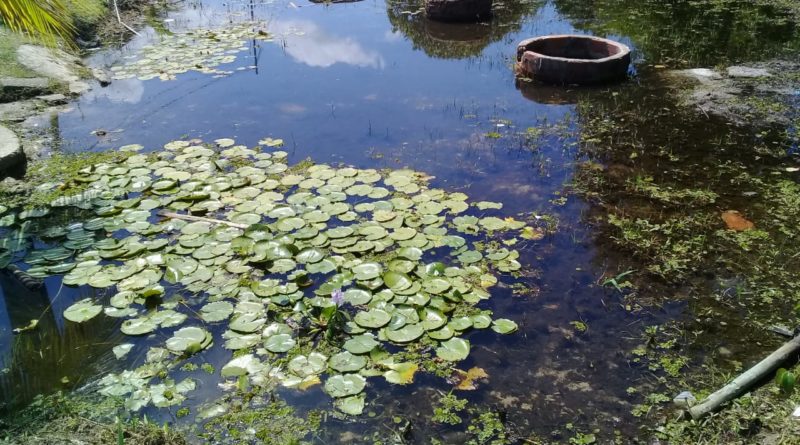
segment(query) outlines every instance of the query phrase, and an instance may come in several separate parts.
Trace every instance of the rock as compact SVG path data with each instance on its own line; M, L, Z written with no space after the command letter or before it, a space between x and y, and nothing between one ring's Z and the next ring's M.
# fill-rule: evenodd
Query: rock
M426 15L429 19L434 20L448 22L474 22L491 16L492 0L427 0L425 6Z
M102 69L96 68L92 68L92 74L95 79L99 82L101 86L105 87L111 84L111 78L110 74L106 71Z
M771 75L766 69L760 68L755 68L743 66L732 66L727 69L727 76L735 78L749 78L770 77Z
M1 104L0 105L0 121L6 121L19 122L24 120L33 115L37 114L40 110L43 102L33 99L14 102Z
M734 353L729 349L723 346L722 346L718 348L718 352L720 356L727 358L731 357Z
M63 104L67 102L67 97L62 94L52 94L48 95L38 96L37 98L50 104L55 105Z
M50 81L46 78L0 78L0 102L9 102L21 99L25 99L45 93L49 91Z
M25 163L25 157L21 147L20 142L15 133L3 126L0 126L0 172L5 172Z
M792 414L792 418L793 417L796 419L800 419L800 406L796 406Z
M680 76L697 80L703 83L721 79L723 77L719 73L713 70L705 68L693 68L695 69L677 70L673 71L673 73Z
M679 394L673 399L673 403L677 406L683 409L687 409L697 403L695 396L689 391L684 391Z
M47 77L65 83L73 82L79 80L77 73L79 67L77 58L62 51L28 44L20 46L17 50L17 58L18 62L41 76Z
M81 81L74 81L69 83L68 88L70 93L78 95L83 93L89 90L90 88L89 84L85 82Z

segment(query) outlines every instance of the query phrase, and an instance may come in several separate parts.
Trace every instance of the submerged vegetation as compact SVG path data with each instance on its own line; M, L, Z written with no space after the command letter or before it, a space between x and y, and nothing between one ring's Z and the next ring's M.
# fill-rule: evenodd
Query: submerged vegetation
M614 247L632 255L634 261L618 258L613 265L619 272L635 268L641 272L627 277L629 289L619 289L629 304L666 305L676 301L687 301L693 321L671 321L646 329L642 344L630 353L630 363L652 370L657 379L628 390L632 394L641 394L642 403L631 412L645 423L655 422L658 428L646 434L674 443L750 443L767 439L776 443L794 443L798 429L791 415L797 403L796 395L782 396L778 387L764 386L736 401L719 414L698 422L672 419L674 396L689 389L699 401L769 352L782 341L766 330L771 325L795 326L800 302L799 261L792 247L800 236L795 220L800 211L799 190L791 137L781 128L732 130L722 122L698 123L693 110L652 106L647 102L660 99L646 91L621 89L614 101L602 105L583 103L579 106L582 163L572 185L572 191L587 198L598 208L587 216ZM711 166L700 157L713 152L717 162Z

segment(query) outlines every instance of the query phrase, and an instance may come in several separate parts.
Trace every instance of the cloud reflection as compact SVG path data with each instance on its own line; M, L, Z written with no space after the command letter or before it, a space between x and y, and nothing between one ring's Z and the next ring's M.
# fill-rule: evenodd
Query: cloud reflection
M84 95L84 100L91 101L101 99L105 99L113 103L125 103L136 104L141 100L144 92L144 87L142 81L135 79L114 80L110 85L103 87L97 86Z
M326 68L338 63L360 67L379 68L384 68L384 60L377 52L364 49L360 43L349 37L338 37L330 34L311 21L301 20L293 20L274 23L270 28L270 32L280 37L275 40L284 46L287 53L295 60L310 66Z

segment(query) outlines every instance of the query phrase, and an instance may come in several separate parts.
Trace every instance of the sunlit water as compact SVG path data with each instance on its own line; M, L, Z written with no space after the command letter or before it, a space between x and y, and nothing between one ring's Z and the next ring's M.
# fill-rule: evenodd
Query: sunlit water
M553 215L560 221L557 234L526 246L521 262L539 273L521 282L532 291L515 297L509 289L499 288L487 308L520 324L520 332L510 337L479 331L468 335L474 351L460 367L482 366L490 375L489 383L459 395L502 411L518 431L546 434L570 422L633 434L636 428L629 409L641 399L625 390L648 376L646 371L628 362L629 351L641 341L643 326L678 316L684 307L680 304L634 313L625 310L618 293L597 283L616 255L586 222L589 205L571 196L565 204L558 201L580 158L576 147L580 124L576 102L583 96L611 105L616 91L658 81L647 67L675 57L674 47L636 40L639 35L607 34L631 46L640 75L622 86L578 91L516 84L512 67L516 42L537 34L586 33L607 23L582 9L592 2L532 2L516 5L490 25L439 25L376 1L327 5L282 0L274 2L190 2L170 14L166 26L175 31L199 27L220 27L232 22L251 21L271 35L272 41L248 41L236 61L223 67L235 72L221 79L191 71L171 81L129 79L94 88L58 118L64 151L105 150L137 142L152 151L180 137L231 138L251 146L265 136L284 138L291 164L308 157L317 162L381 168L411 167L433 176L432 186L468 193L473 199L503 202L506 215L524 212ZM60 315L70 303L91 295L92 290L63 288L57 278L47 279L42 290L27 290L8 275L0 276L0 336L3 398L8 407L23 403L37 393L78 386L105 372L142 361L133 354L123 362L115 361L110 349L124 340L113 320L95 321L85 326L64 322ZM411 442L424 442L426 435L444 434L444 427L428 432L433 390L449 391L449 384L438 378L419 374L414 384L403 388L375 381L368 388L369 411L377 414L353 425L332 420L323 425L320 441L329 443L343 430L374 429L374 423L390 425L392 416L402 416L421 427L412 430ZM95 66L111 67L159 35L150 29L120 50L102 51L89 59ZM301 408L327 408L331 400L317 387L301 394L288 389L281 394ZM190 394L190 407L220 396L217 376L201 376L197 390ZM230 359L230 352L217 347L193 358L194 363L210 362L218 369ZM697 62L711 64L728 57L697 45ZM15 337L10 330L41 317L38 331ZM549 130L528 144L520 135L530 126ZM571 323L577 320L590 327L582 334ZM748 47L741 52L752 59L760 56ZM168 333L161 333L147 343L163 342ZM170 412L149 412L169 421ZM101 138L91 133L100 128L107 133ZM499 133L501 138L486 137L489 132Z

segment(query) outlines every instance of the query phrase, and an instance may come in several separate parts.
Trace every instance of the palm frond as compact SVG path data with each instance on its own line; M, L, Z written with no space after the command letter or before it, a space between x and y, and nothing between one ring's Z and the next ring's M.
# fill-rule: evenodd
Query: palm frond
M63 0L0 0L0 22L13 31L26 34L35 39L50 45L55 45L60 38L67 42L71 42L74 28L68 3Z

